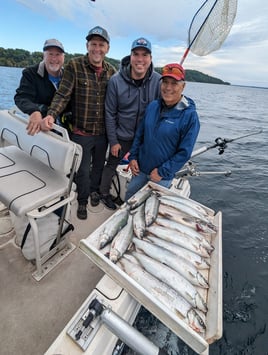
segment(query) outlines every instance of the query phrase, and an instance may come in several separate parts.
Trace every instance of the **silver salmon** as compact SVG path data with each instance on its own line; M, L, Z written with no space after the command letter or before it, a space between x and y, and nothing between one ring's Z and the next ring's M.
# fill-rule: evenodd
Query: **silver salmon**
M194 252L203 257L210 257L209 251L205 248L202 246L200 242L189 237L177 231L166 228L162 226L156 225L158 224L154 224L149 227L147 227L147 231L152 234L160 238L170 242L174 243Z
M159 206L160 202L156 193L152 193L145 202L145 224L146 226L150 226L155 220L157 218Z
M184 215L179 211L173 207L165 205L164 205L160 203L158 213L168 219L173 220L179 223L183 224L196 230L200 232L205 235L209 235L213 234L214 236L217 231L217 228L201 221L191 217L191 216Z
M112 240L119 231L127 224L129 212L125 207L124 209L117 211L112 217L105 225L99 236L99 249L101 249Z
M133 215L129 214L127 223L116 235L112 241L111 246L111 248L109 254L109 258L112 262L116 263L119 258L125 253L131 243L132 239L134 235L133 228Z
M207 311L207 306L204 300L200 294L193 285L180 274L169 267L154 259L150 257L140 253L133 251L132 254L151 275L154 275L163 282L167 284L174 289L185 299L194 307L195 307L206 313Z
M132 258L129 258L129 255L124 255L119 261L118 263L121 268L140 285L169 309L171 309L179 318L184 320L188 325L198 333L203 333L206 328L205 322L191 305L172 288L155 277L149 273L140 266L135 263Z
M133 195L127 202L127 203L130 207L130 209L134 209L136 208L145 202L146 199L151 195L152 191L152 189L150 188L145 188L147 189L140 190Z
M179 273L194 285L204 288L209 288L208 280L191 264L185 259L179 257L170 251L153 244L151 242L143 240L138 240L140 239L134 237L133 242L137 248L143 251L147 255L154 259L159 261L163 263Z
M184 204L177 200L163 199L165 198L159 197L161 203L165 205L170 206L178 210L182 213L187 215L193 218L198 222L199 221L203 221L201 222L205 223L210 226L211 225L213 225L208 216L209 215L204 215L192 207Z
M189 227L179 223L175 221L172 221L168 219L161 217L157 217L156 222L158 224L164 227L165 227L176 230L184 235L196 240L205 248L210 252L214 251L214 247L208 241L205 237L205 236Z
M146 238L147 239L154 244L155 244L172 252L175 254L179 257L187 260L187 261L192 263L196 268L201 270L205 270L210 268L210 264L208 258L204 258L197 254L178 245L167 241L163 239L151 235L147 235Z
M145 222L145 205L144 203L139 206L133 211L133 225L134 233L138 238L142 238L144 236L145 232L145 227L146 229Z
M196 201L190 199L186 197L178 195L169 195L161 194L160 200L161 199L169 199L175 201L180 201L181 203L191 207L192 208L196 209L199 212L205 216L212 216L214 215L203 206Z

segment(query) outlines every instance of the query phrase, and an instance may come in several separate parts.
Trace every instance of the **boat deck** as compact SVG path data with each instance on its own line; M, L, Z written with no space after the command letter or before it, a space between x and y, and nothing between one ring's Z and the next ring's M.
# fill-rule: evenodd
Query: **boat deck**
M113 211L109 211L101 204L95 208L88 206L89 213L87 221L79 221L76 216L76 201L72 202L71 221L75 228L71 235L70 240L76 247L69 255L40 281L38 282L31 276L36 267L30 262L25 259L16 243L15 232L9 226L9 219L5 211L2 211L2 224L0 223L0 300L1 304L0 323L0 355L43 355L90 293L103 275L102 271L89 260L78 247L80 240L90 234L111 215Z

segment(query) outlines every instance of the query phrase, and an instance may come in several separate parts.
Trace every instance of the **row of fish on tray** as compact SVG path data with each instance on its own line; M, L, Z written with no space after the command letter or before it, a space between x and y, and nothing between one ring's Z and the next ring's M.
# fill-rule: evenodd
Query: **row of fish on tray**
M217 228L212 222L211 212L206 209L199 203L179 195L172 195L147 187L146 189L140 190L128 200L127 204L114 214L101 230L98 236L99 249L103 249L110 242L110 250L106 255L126 273L158 299L188 324L193 329L199 333L204 333L206 328L207 303L197 288L209 289L209 283L206 276L210 267L210 256L214 248L211 243L211 238L216 235Z

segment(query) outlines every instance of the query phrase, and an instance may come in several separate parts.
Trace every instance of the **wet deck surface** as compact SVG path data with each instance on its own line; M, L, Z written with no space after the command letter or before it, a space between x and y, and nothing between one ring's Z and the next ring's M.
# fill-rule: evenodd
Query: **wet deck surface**
M35 269L34 265L25 259L15 241L16 237L14 231L1 231L1 217L0 221L0 300L1 304L0 321L0 355L43 355L95 286L103 274L78 248L80 239L87 237L92 232L111 215L113 211L109 211L101 204L94 208L88 206L89 213L87 221L81 221L76 218L76 202L73 202L71 217L71 223L76 227L71 235L70 240L77 248L39 282L34 280L32 273Z

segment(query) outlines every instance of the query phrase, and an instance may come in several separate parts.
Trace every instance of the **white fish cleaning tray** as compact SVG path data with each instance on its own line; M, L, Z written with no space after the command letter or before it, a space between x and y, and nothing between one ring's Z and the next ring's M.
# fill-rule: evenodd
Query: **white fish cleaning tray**
M196 352L200 354L207 351L210 344L221 338L222 334L222 215L219 211L216 215L214 211L204 206L209 212L212 223L217 226L217 233L211 237L211 243L214 249L209 258L210 268L203 274L208 278L209 284L209 289L197 288L201 295L207 303L208 311L206 314L206 331L203 335L196 332L182 319L171 309L163 304L156 296L154 296L140 285L117 265L110 261L106 254L109 252L111 243L99 251L99 239L100 233L107 222L111 220L116 214L121 212L122 209L127 208L125 204L119 209L113 215L90 235L87 238L80 241L80 248L90 259L93 262L131 295L135 299L155 316ZM144 189L149 186L163 193L174 196L178 196L178 194L158 185L150 183L143 188Z

